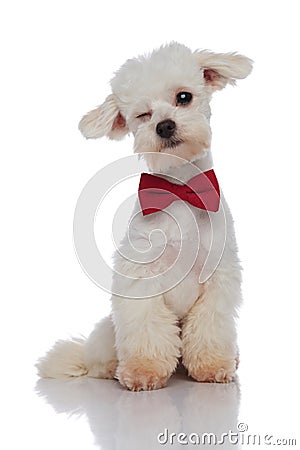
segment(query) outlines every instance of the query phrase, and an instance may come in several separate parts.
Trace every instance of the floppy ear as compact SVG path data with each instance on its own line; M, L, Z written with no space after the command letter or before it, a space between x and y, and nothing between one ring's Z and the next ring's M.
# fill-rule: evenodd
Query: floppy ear
M245 56L234 53L222 53L218 54L206 50L202 51L196 52L196 57L203 71L203 76L207 85L214 91L225 87L227 83L234 85L237 78L238 79L242 79L246 77L251 73L253 61Z
M111 139L122 139L129 131L125 119L118 108L114 94L110 94L106 99L103 104L86 114L81 120L79 124L79 129L86 138L99 138L105 136L109 137Z

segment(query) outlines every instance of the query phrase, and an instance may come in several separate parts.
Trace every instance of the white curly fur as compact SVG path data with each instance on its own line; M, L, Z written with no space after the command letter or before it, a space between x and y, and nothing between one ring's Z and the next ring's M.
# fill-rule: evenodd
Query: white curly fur
M132 390L148 390L163 387L175 369L180 356L191 377L199 381L227 382L233 379L237 365L238 353L236 338L235 320L241 300L240 284L241 277L232 217L226 202L222 195L227 225L226 245L221 261L213 275L203 284L199 284L198 280L205 248L205 239L209 234L207 212L190 207L199 226L203 251L190 273L174 288L153 298L140 300L112 296L112 315L100 322L87 340L59 341L38 364L39 375L47 377L62 377L87 375L102 378L117 377L121 384ZM187 182L192 176L190 164L174 163L174 158L165 158L164 163L156 155L163 153L179 156L202 170L211 169L212 163L210 151L211 132L210 127L210 100L213 92L240 78L244 78L250 73L252 65L249 59L236 53L218 54L206 51L192 51L180 44L172 43L155 50L151 54L128 60L117 72L111 83L112 91L103 104L83 117L78 127L87 138L106 136L118 140L130 132L135 136L134 151L138 153L150 152L145 157L150 170L156 172L163 172ZM157 213L146 219L140 216L135 221L132 239L137 241L146 240L154 228L164 229L168 242L165 256L149 265L138 264L122 259L119 254L115 254L115 268L130 276L146 277L149 273L158 274L171 265L173 248L177 248L181 240L190 240L192 231L191 225L185 215L184 202L175 202L167 208L173 214L183 218L183 234L179 236L174 223L167 214ZM182 144L172 149L164 147L161 139L155 132L157 123L166 119L174 120ZM183 108L175 104L176 93L186 91L193 93L193 102ZM129 297L135 292L136 286L131 282L118 287ZM181 276L178 268L171 273L175 279ZM219 212L214 215L218 228ZM129 245L124 238L123 246ZM140 118L136 117L148 113Z

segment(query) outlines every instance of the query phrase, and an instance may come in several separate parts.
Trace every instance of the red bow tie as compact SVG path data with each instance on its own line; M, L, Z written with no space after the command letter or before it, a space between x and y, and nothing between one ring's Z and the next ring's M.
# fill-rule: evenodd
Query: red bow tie
M219 208L220 196L219 184L213 169L198 174L183 185L178 185L170 182L158 176L144 173L141 175L138 193L143 215L151 214L162 210L169 206L172 202L180 199L188 202L192 205L200 209L217 212Z

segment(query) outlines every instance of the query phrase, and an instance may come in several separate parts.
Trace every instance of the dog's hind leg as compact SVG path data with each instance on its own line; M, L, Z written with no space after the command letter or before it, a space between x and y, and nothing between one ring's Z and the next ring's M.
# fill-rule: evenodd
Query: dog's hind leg
M91 377L100 378L114 378L117 365L114 330L111 317L107 317L98 322L87 340L74 338L67 341L59 340L47 354L39 360L36 366L37 367L39 376L49 378L58 378L77 377L86 375Z
M114 328L111 316L108 316L95 325L94 329L88 338L84 345L83 356L84 363L87 368L87 373L88 377L114 379L116 370L118 364L115 346L115 335Z

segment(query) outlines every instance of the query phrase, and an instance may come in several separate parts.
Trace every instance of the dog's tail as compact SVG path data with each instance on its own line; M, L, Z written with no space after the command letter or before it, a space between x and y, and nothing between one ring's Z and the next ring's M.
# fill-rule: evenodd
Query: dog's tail
M83 348L84 348L85 339L81 338L74 338L65 341L61 340L57 341L51 349L47 352L45 356L39 359L36 365L39 377L50 378L59 378L78 377L86 375L88 371L85 365Z

